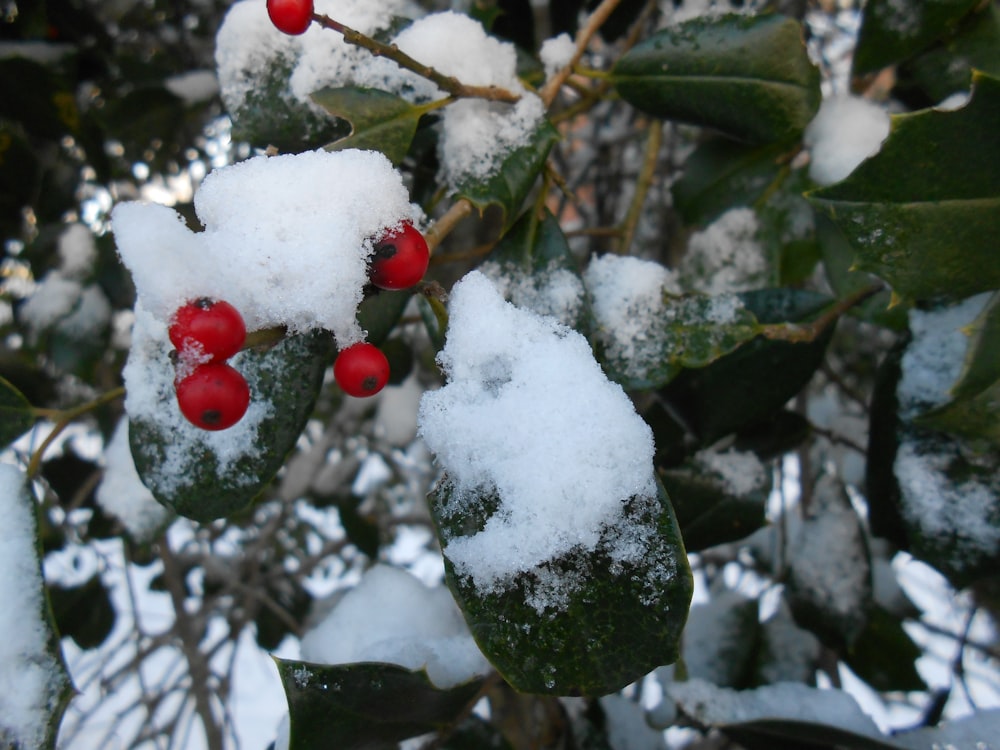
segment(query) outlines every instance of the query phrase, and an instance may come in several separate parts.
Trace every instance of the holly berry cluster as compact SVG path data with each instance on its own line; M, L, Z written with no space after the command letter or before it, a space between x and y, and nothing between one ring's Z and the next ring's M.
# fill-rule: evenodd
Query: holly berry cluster
M223 430L237 423L244 415L249 405L250 394L247 382L237 370L226 362L242 348L246 337L246 328L241 314L228 302L201 298L189 302L178 309L171 318L167 333L177 352L178 379L174 382L177 399L182 414L193 424L205 430Z
M244 377L226 361L242 349L246 340L246 327L240 312L226 301L201 298L189 302L178 309L170 319L168 335L176 351L177 376L175 390L180 411L194 426L211 431L224 430L236 424L246 414L250 399L249 387ZM377 289L398 290L412 287L423 278L429 263L429 249L421 233L409 223L404 223L399 229L388 232L375 244L369 267L369 280ZM335 380L345 393L355 397L373 396L388 383L390 372L388 360L376 346L367 342L360 342L344 348L333 363Z

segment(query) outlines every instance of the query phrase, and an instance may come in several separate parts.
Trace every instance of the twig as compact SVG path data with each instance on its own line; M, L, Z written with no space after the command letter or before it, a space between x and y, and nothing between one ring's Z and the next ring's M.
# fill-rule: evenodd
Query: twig
M347 43L369 50L373 55L387 58L404 68L432 82L444 91L453 96L463 98L478 98L491 101L515 103L521 99L520 95L498 86L476 86L464 84L456 78L441 74L433 68L423 64L403 52L395 45L387 45L344 25L324 14L313 13L313 20L325 28L340 32Z
M454 203L427 231L424 236L430 250L432 254L448 234L465 218L472 213L474 207L469 200L462 198Z
M634 238L650 186L655 175L662 139L662 123L658 120L653 120L650 125L641 170L636 181L635 192L622 226L621 240L617 250L618 255L628 255Z
M795 324L771 324L762 326L761 333L766 338L797 343L803 343L813 341L846 312L880 292L885 288L881 281L856 292L833 305L822 315L811 323Z
M574 68L579 62L592 38L622 0L604 0L590 15L583 26L578 32L575 42L575 50L570 62L554 74L544 85L539 94L546 108L551 105L563 85L572 73Z
M39 471L45 452L65 429L75 420L81 416L123 396L125 392L124 387L118 387L107 392L87 403L59 412L56 416L55 424L53 428L33 454L29 462L26 473L29 478L33 478Z

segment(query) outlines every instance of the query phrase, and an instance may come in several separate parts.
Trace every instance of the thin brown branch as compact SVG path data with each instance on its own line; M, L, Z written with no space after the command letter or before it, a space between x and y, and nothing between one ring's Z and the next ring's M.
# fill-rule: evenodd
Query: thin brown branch
M574 68L579 62L593 37L622 0L604 0L591 14L578 32L575 42L575 51L569 63L555 73L544 85L539 94L547 109L551 105L563 85L572 73Z
M520 95L498 86L476 86L464 84L456 78L442 74L431 67L423 64L403 52L395 45L385 44L342 24L326 15L313 13L313 20L324 27L341 33L347 43L366 49L376 56L383 57L391 60L401 67L427 79L452 96L462 98L477 98L492 101L515 103L521 99Z
M622 226L621 240L617 249L618 255L625 255L629 254L647 196L655 175L662 141L662 123L658 120L653 120L650 124L644 153L642 166L635 185L635 192Z
M427 230L424 236L431 254L438 247L447 235L451 233L461 221L472 213L474 207L471 202L464 198L460 198Z
M768 339L787 341L795 343L803 343L813 341L844 314L854 307L862 303L881 291L885 288L883 282L878 282L840 300L814 321L808 323L796 324L792 323L763 325L760 333Z

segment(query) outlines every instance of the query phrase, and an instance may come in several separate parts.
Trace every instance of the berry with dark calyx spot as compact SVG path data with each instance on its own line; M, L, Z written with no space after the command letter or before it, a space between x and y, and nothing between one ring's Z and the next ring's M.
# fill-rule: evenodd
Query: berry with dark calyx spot
M267 0L266 6L269 17L275 27L284 33L290 35L299 35L304 33L311 24L314 10L314 0Z
M386 290L398 290L410 288L421 281L428 267L430 255L428 245L422 234L411 224L407 222L402 225L400 229L388 232L375 245L371 259L370 280L376 287Z
M240 421L248 409L250 396L248 384L241 374L227 363L211 363L200 366L176 384L176 394L179 407L183 415L194 425L204 430L215 431L227 429Z
M334 362L334 372L335 380L344 392L355 397L368 397L380 392L389 380L390 367L386 357L373 343L361 342L352 345L341 351Z
M200 298L187 303L177 310L171 318L168 333L170 339L182 358L192 358L201 363L223 361L237 353L242 347L246 338L246 328L242 316L230 303L205 298Z

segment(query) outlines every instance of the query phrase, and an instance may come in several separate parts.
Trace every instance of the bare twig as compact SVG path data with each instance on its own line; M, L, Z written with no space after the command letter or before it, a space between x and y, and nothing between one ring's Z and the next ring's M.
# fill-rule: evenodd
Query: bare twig
M648 133L641 170L636 181L635 192L622 226L621 240L617 250L618 254L625 255L629 253L642 212L649 189L652 184L655 174L662 140L662 123L658 120L653 120L648 129Z
M313 14L313 20L324 27L341 33L345 42L369 50L373 55L388 58L403 68L411 71L432 82L442 90L455 97L464 98L478 98L491 101L515 103L521 99L520 95L498 86L476 86L464 84L454 77L441 74L433 68L423 64L403 52L395 45L387 45L344 25L324 14Z
M878 282L854 293L832 305L825 313L811 323L797 324L778 324L764 325L760 333L768 339L800 343L813 341L844 314L854 307L862 303L885 289L883 282Z
M471 202L464 198L460 198L427 230L424 237L432 254L443 240L461 221L472 213L474 207Z

